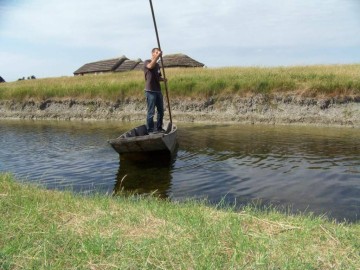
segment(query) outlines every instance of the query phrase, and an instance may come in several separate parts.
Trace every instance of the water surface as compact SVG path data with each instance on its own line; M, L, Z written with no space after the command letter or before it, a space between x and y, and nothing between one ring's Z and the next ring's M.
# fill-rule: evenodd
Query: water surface
M9 171L19 178L29 182L41 183L50 189L68 189L84 193L98 192L112 194L120 190L142 193L155 193L162 197L174 200L184 200L190 198L205 198L216 204L224 198L227 203L240 205L260 200L263 204L272 204L297 211L313 212L320 215L325 214L336 219L354 221L359 220L360 206L360 129L289 126L179 124L178 138L179 146L174 158L169 162L160 157L134 162L118 155L107 143L107 139L116 137L137 124L117 122L62 122L40 121L2 121L0 123L0 171Z

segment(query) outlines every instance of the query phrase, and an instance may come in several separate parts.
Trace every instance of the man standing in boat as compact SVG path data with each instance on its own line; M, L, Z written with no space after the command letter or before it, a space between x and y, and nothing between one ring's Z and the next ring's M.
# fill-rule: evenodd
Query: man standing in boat
M163 128L164 105L160 82L165 80L163 79L158 61L161 56L162 52L157 48L152 48L152 58L144 61L145 88L145 92L147 104L147 116L146 123L148 132L165 132ZM153 118L155 114L155 106L157 111L157 118L156 129L154 126L154 122Z

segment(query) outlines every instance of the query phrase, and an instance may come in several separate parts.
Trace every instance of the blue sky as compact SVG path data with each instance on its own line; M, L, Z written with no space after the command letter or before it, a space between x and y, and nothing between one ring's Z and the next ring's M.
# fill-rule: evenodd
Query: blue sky
M160 0L153 0L163 54L184 53L210 67L237 66L275 66L360 63L360 0L274 0L270 1L258 0L184 0L180 1ZM34 75L39 78L69 76L82 65L89 62L118 57L124 55L131 59L140 58L144 60L149 57L151 48L156 47L156 39L148 0L0 0L0 75L7 81L14 81L21 77Z

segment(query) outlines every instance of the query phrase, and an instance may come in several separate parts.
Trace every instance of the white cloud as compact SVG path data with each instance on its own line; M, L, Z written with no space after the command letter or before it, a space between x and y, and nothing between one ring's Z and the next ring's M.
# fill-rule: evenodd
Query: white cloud
M343 48L360 46L360 19L358 15L360 4L357 0L296 0L292 1L234 0L185 0L181 1L153 0L162 48L166 53L184 52L210 66L240 63L244 52L251 51L254 56L248 55L248 62L268 64L270 60L275 65L279 63L272 55L266 56L266 52L272 53L286 49L289 53L298 51L298 48ZM156 43L149 2L137 0L76 0L28 0L16 5L10 2L5 6L0 2L0 10L2 14L0 21L0 51L6 54L0 63L0 72L11 69L3 63L11 63L11 55L18 55L29 63L40 62L44 59L55 61L59 71L67 69L58 65L62 61L69 70L68 75L72 74L75 65L88 62L117 56L124 54L131 58L145 58L149 56L149 51ZM294 60L297 55L288 55L288 63ZM35 63L34 68L42 69ZM62 59L56 60L57 55ZM233 53L231 60L229 54Z
M6 32L9 37L21 40L21 39L35 43L54 42L67 46L103 46L110 43L118 35L124 34L127 35L131 33L130 22L127 10L136 7L131 1L86 1L71 1L67 0L61 1L54 1L34 0L27 4L23 8L15 10L12 15L12 22ZM133 17L136 21L136 16Z

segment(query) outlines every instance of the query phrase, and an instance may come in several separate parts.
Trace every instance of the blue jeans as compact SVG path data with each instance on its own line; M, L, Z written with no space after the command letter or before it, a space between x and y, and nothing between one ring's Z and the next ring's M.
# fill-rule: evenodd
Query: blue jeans
M157 120L156 129L158 130L162 130L164 112L164 108L163 97L162 92L158 91L154 91L150 92L151 91L147 91L145 92L147 104L147 116L146 123L148 131L149 132L153 132L154 130L154 122L153 118L155 114L155 108L156 106L157 114Z

